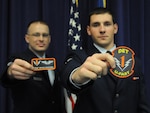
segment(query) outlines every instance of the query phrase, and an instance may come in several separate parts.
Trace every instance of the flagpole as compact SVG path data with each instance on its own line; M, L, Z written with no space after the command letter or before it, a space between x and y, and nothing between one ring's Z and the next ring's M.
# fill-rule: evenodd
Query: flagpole
M76 7L78 7L78 0L76 0Z
M103 0L103 7L106 8L106 0Z

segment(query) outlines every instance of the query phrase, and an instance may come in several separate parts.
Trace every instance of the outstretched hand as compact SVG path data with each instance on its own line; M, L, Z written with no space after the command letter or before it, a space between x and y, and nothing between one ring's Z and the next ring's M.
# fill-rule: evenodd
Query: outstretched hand
M24 60L20 59L15 59L13 63L12 61L12 63L8 68L7 72L10 78L16 78L14 79L24 80L28 79L36 73L33 71L33 66L31 64Z
M113 57L113 56L108 53L100 54L102 53L95 53L97 54L93 54L93 55L88 57L84 63L74 72L72 76L72 80L76 83L83 83L90 79L94 80L98 78L99 76L103 76L107 75L108 69L108 67L113 68L115 68L115 61Z

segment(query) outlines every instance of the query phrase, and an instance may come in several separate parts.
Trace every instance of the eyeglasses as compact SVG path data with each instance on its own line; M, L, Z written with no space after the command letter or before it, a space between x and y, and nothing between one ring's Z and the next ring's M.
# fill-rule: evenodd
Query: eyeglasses
M42 37L47 38L50 36L48 33L42 33L44 34L37 33L33 33L35 34L27 34L34 37L40 37L42 34Z

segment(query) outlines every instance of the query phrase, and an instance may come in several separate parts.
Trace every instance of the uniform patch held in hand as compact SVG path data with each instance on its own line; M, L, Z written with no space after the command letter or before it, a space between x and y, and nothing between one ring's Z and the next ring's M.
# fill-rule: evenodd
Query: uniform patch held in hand
M110 72L115 76L121 78L126 78L132 75L134 71L133 68L134 70L135 60L134 55L135 55L134 51L130 48L125 46L120 46L116 48L112 53L113 57L114 56L116 64L116 68L112 69L110 69Z
M31 65L33 66L35 71L48 70L55 70L56 68L56 59L54 58L33 58L31 61Z

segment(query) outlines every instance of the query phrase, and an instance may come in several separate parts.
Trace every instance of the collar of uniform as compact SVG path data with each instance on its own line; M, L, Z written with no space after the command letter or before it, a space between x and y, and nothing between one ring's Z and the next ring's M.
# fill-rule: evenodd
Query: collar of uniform
M94 43L93 45L102 53L106 53L107 51L111 51L111 52L116 48L116 44L114 44L114 46L109 50L104 49L106 48L101 47L98 45Z
M44 52L43 56L39 56L35 51L33 51L29 48L38 58L45 58L46 56Z
M34 54L39 58L45 58L45 52L44 55L42 57L35 53Z

